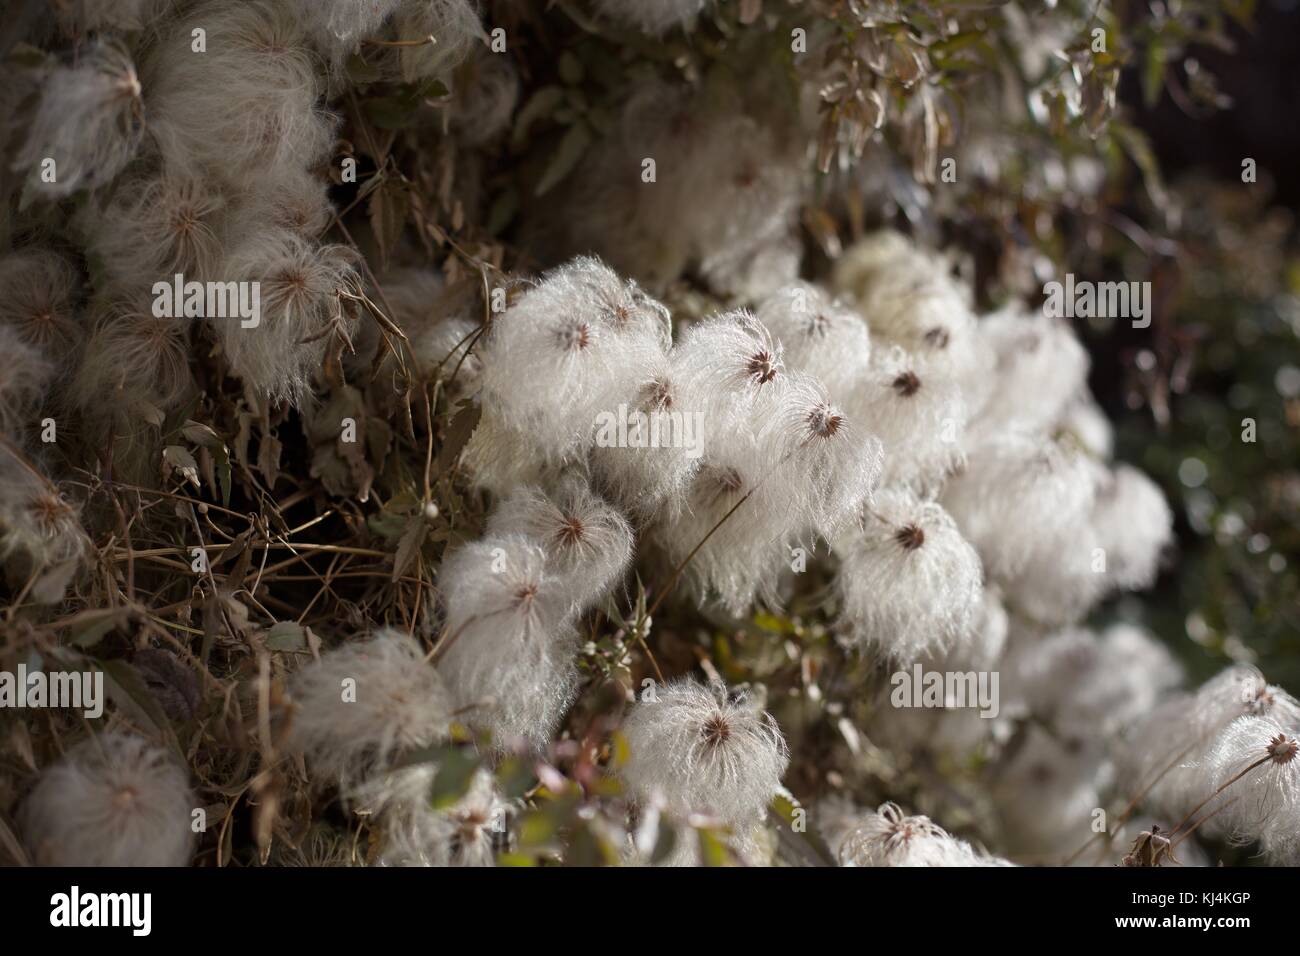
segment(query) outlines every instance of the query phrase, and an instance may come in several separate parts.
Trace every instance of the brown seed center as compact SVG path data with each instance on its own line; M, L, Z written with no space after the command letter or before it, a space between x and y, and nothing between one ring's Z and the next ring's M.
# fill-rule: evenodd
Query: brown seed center
M566 515L556 534L556 538L561 545L572 546L580 542L585 534L585 526L578 516Z
M756 379L759 384L764 384L776 378L777 374L777 365L774 357L767 350L761 350L750 358L747 368L750 376Z
M810 430L816 437L830 438L837 434L844 424L844 417L829 405L822 403L809 412L807 419Z
M517 607L529 607L538 593L538 585L535 583L530 583L518 589L515 596Z
M1280 733L1270 740L1267 751L1269 757L1276 765L1286 765L1293 761L1300 750L1300 743L1296 738Z
M926 332L924 338L927 344L934 348L941 349L946 349L950 342L950 335L947 329L936 327Z
M925 535L923 529L913 524L909 524L897 531L893 538L906 550L911 552L918 549L925 543Z
M590 329L587 323L579 322L562 329L559 333L559 338L562 349L570 351L580 351L586 349L590 343Z
M701 737L709 747L716 747L726 742L731 737L731 729L725 717L720 714L715 714L706 721L701 730Z
M921 388L921 382L918 376L912 371L908 371L901 374L893 381L892 386L902 397L910 397L916 394Z

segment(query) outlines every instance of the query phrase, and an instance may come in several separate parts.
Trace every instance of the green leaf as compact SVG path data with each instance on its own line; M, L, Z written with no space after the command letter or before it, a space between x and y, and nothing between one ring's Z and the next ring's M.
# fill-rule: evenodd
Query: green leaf
M538 811L534 811L524 815L519 826L519 846L544 846L554 837L556 830L555 823L548 814Z
M930 45L927 49L932 55L936 53L945 54L954 52L977 43L984 37L984 31L976 30L968 30L957 33L946 39Z
M537 90L517 114L512 135L512 144L517 148L524 144L534 123L541 118L551 115L554 111L565 99L565 90L557 85L543 87Z
M411 519L409 514L401 514L388 510L367 515L367 527L375 534L389 541L395 541L400 539L406 530Z
M569 128L560 142L535 190L535 195L540 197L564 179L576 166L592 141L592 133L589 126L584 122L578 122Z
M170 723L158 702L149 690L146 682L134 666L124 660L115 659L95 662L105 675L105 681L109 694L117 698L120 706L137 709L162 732L172 750L179 750L179 746Z
M364 112L372 124L381 129L400 130L412 125L417 110L421 103L421 98L408 89L396 93L367 99L363 105Z
M84 649L92 648L107 634L127 619L129 612L124 608L85 611L74 616L69 622L69 644Z
M382 78L382 71L376 66L367 62L358 54L353 54L347 60L345 66L346 75L355 84L362 85L376 82Z
M302 625L291 621L277 622L267 631L265 643L268 650L288 652L307 652L308 644L305 630Z
M1144 102L1147 108L1151 109L1155 107L1163 90L1166 59L1166 53L1158 38L1147 47L1145 60L1143 65L1142 84Z
M507 188L500 193L493 202L488 213L486 228L489 235L497 236L509 225L514 218L518 210L518 193L512 188Z
M561 55L558 62L558 69L560 76L564 83L570 86L576 86L582 82L584 71L581 61L570 50L566 50Z
M474 776L480 765L480 759L469 748L448 748L443 750L437 762L438 769L434 779L430 798L432 806L436 809L445 809L454 805L462 799L468 791Z
M497 768L496 777L498 788L506 799L513 799L521 797L535 785L536 777L529 763L516 757L506 757Z
M225 447L224 443L214 430L207 425L190 420L187 420L181 428L181 434L188 440L201 447L212 449Z
M700 847L700 856L702 865L708 867L719 867L728 865L730 861L730 856L724 842L718 834L711 830L704 828L697 830Z
M34 68L43 66L54 60L53 56L36 47L24 42L20 42L14 45L5 58L5 62L15 67L22 68Z

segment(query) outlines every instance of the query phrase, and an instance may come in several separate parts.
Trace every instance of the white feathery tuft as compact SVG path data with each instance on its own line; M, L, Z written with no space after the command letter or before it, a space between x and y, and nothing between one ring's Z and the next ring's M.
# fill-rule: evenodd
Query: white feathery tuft
M774 718L756 708L746 696L716 682L706 686L686 678L656 688L654 699L641 699L630 712L622 724L630 755L621 772L635 796L645 803L661 798L667 811L681 820L693 813L710 813L733 827L748 828L760 822L788 764L788 749Z
M193 849L191 815L196 803L183 768L168 751L132 734L109 730L83 741L45 770L19 811L19 826L34 861L39 865L67 867L105 866L120 867L159 866L183 867L189 865Z
M382 776L401 753L425 747L447 737L453 709L449 690L416 641L397 631L384 628L370 640L347 643L322 655L319 661L300 670L293 678L291 691L294 705L290 734L290 748L305 755L311 775L339 788L349 797L354 788L377 774Z
M952 836L924 815L907 816L895 803L886 803L851 827L839 841L838 855L841 865L860 867L938 867L1011 865L1006 861L991 857L977 851L966 842Z
M632 530L622 515L594 493L581 477L568 475L550 497L538 487L525 486L503 499L488 519L487 535L525 535L544 548L547 555L547 572L556 588L567 595L574 612L583 611L604 595L626 570L631 559L634 541Z
M836 546L842 561L836 578L841 605L840 623L851 643L900 662L911 662L923 656L942 653L972 633L979 619L982 593L982 568L977 554L942 507L903 490L881 490L867 510L863 530Z
M101 187L115 178L132 159L143 136L145 111L140 80L128 51L114 40L96 40L80 52L74 65L57 67L44 80L40 101L25 143L12 168L29 171L31 194L58 199L83 189ZM42 176L42 164L48 159L54 162L54 180L48 183Z
M881 441L884 454L882 482L885 486L904 486L923 494L937 491L963 463L963 442L969 411L961 391L947 378L930 372L924 365L898 347L883 348L879 346L874 351L870 369L848 406L857 420Z
M580 676L576 665L581 641L568 618L573 598L562 582L547 570L547 553L530 537L512 534L489 536L461 548L444 560L438 582L447 606L446 635L438 666L453 691L466 723L490 733L494 750L507 750L519 744L535 752L546 748L577 693Z

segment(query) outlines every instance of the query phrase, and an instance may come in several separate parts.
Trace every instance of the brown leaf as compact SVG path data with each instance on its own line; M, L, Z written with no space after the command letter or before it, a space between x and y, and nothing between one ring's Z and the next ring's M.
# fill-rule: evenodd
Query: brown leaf
M482 414L481 407L476 404L468 404L462 406L452 419L449 425L437 458L437 466L440 473L453 467L478 425Z
M265 479L268 489L274 487L280 474L280 467L283 445L270 431L263 433L259 444L257 465Z
M422 514L417 514L412 519L401 539L395 556L392 580L397 581L404 573L418 553L427 533L427 524Z
M379 248L381 267L386 267L390 251L394 249L400 239L409 211L409 204L406 187L398 180L386 178L371 195L368 208L371 227Z

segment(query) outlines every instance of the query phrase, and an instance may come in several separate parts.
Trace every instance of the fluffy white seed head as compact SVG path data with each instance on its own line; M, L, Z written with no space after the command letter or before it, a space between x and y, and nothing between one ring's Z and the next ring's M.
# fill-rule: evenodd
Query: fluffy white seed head
M1133 724L1152 710L1159 699L1181 681L1182 671L1166 647L1138 627L1117 623L1100 636L1084 630L1067 630L1019 649L1008 663L1010 672L1005 690L1024 699L1030 712L1066 736L1081 737L1113 735Z
M325 232L333 221L335 210L329 199L327 181L306 168L282 164L257 175L252 182L239 188L239 201L229 213L227 230L230 237L237 238L270 229L283 229L299 235L308 240L315 240Z
M1300 702L1281 688L1270 684L1256 668L1248 665L1237 665L1224 671L1204 684L1196 693L1193 718L1195 728L1217 730L1232 719L1241 716L1268 717L1290 728L1300 728Z
M757 312L757 318L781 344L786 364L792 369L803 371L818 379L838 402L844 403L859 380L866 374L871 354L870 334L866 323L858 313L817 286L803 281L779 289L763 301Z
M1079 622L1113 585L1108 573L1107 555L1092 525L1082 523L1062 533L1054 546L1038 545L1034 559L1026 562L1015 580L1002 579L1008 594L1018 611L1027 618L1044 627L1065 627Z
M290 0L290 4L317 48L336 66L359 48L361 41L378 33L386 21L401 4L401 0Z
M0 324L8 326L28 345L55 359L62 365L71 360L83 338L83 329L76 313L77 275L70 263L59 254L34 246L0 257Z
M1300 822L1294 814L1277 813L1270 819L1259 836L1260 847L1263 855L1271 865L1291 867L1300 865Z
M479 321L470 317L463 291L456 288L449 288L438 271L426 268L399 268L386 271L377 280L383 291L383 299L392 309L391 319L407 337L411 354L403 356L408 372L423 381L432 382L436 376L441 379L454 401L474 395L478 390L482 364L477 352ZM367 363L373 362L373 352L384 351L382 376L395 373L398 364L376 335L369 349L357 348ZM395 389L401 390L401 382L393 381Z
M836 263L833 284L837 291L861 303L876 304L870 300L873 288L885 286L889 272L906 271L909 278L915 279L933 273L935 264L904 235L892 229L883 229L867 235L845 251Z
M1068 436L1079 444L1087 452L1100 460L1108 460L1113 456L1114 438L1112 425L1089 393L1074 398L1064 409L1053 428L1055 434Z
M855 522L863 505L871 500L885 465L881 442L838 406L820 382L802 372L787 375L779 390L778 407L769 431L760 438L760 448L769 449L767 467L772 474L768 481L785 488L772 488L772 494L785 494L788 500L804 500L805 515L799 519L828 540Z
M679 158L692 164L677 199L678 226L691 238L692 256L704 281L718 294L741 300L759 299L797 278L801 254L794 236L806 163L798 136L782 136L783 131L715 102L711 106L714 116L700 132L689 155ZM736 142L748 144L742 151L735 148Z
M188 866L192 852L191 813L196 804L184 769L169 752L133 734L109 731L84 740L43 772L37 785L22 805L18 823L34 862L48 866Z
M122 182L105 208L86 214L89 254L99 259L113 289L129 296L151 288L156 281L171 281L175 273L183 273L187 279L203 280L212 275L222 256L220 237L226 200L210 183L183 175L166 173Z
M686 582L697 600L715 600L732 615L742 615L759 595L769 606L778 604L777 587L804 526L802 521L808 510L798 502L781 497L788 487L783 481L769 481L760 458L752 454L710 454L691 480L682 509L654 527L654 537L676 567L694 551L686 573Z
M1058 738L1038 727L1030 727L1021 742L998 769L991 791L1002 830L1002 842L1013 854L1029 856L1033 861L1057 864L1092 836L1093 809L1104 805L1101 794L1111 783L1111 769L1100 746L1089 738Z
M431 379L435 374L441 376L453 397L464 397L477 393L483 365L474 347L480 325L472 319L454 315L445 318L425 330L411 341L419 371L423 377Z
M485 147L508 131L520 96L520 78L511 60L485 48L479 48L457 71L453 91L454 99L450 109L450 124L459 144L470 147Z
M531 442L540 458L556 462L590 447L600 416L616 413L620 405L632 403L646 373L660 362L668 341L667 311L597 260L582 257L552 271L493 323L479 347L482 363L482 400L509 428L532 436Z
M681 335L672 353L674 371L680 387L690 398L688 403L706 411L706 439L710 452L735 449L739 445L752 445L757 428L778 406L786 372L781 345L751 313L741 310L716 316L692 325Z
M801 252L793 236L807 175L802 138L751 117L738 89L712 84L707 92L694 93L681 84L644 83L622 108L620 127L591 151L563 188L556 190L529 241L541 250L595 251L616 267L660 291L690 268L717 294L737 301L753 301L796 279ZM656 159L656 184L652 190L627 171L640 169L647 156Z
M946 484L941 502L979 553L988 576L1013 590L1019 576L1036 560L1059 561L1061 555L1071 556L1077 553L1070 536L1086 525L1095 496L1097 477L1094 464L1073 449L1013 433L982 445L971 454L964 471Z
M389 48L394 55L380 61L396 72L402 80L409 83L440 75L452 69L469 56L476 44L486 43L486 35L474 0L404 0L392 20L392 35L400 41L419 40L433 36L438 42Z
M1112 591L1145 588L1154 582L1162 554L1173 538L1173 516L1159 488L1134 468L1123 464L1112 469L1093 462L1090 469L1096 493L1086 518L1070 530L1057 547L1043 551L1026 566L1012 589L1018 606L1028 616L1045 623L1068 624L1081 619L1096 602ZM1080 462L1089 461L1084 455L1078 455Z
M960 760L971 754L999 728L999 719L982 715L982 709L969 699L964 707L921 708L896 706L893 697L896 685L891 683L881 687L876 696L870 720L869 729L872 741L896 754L912 757L925 752L950 755ZM955 643L947 652L925 656L919 661L924 672L957 673L982 672L999 672L999 714L1008 711L1002 670L999 666L1008 637L1008 617L995 587L984 588L972 633L967 640Z
M64 197L84 188L96 188L109 182L128 164L138 146L144 131L144 107L141 84L129 53L115 41L99 40L80 52L75 64L55 68L44 80L40 103L13 169L29 171L32 194L52 198ZM54 181L44 181L44 161L53 160Z
M354 788L375 775L383 776L392 761L404 752L428 746L446 738L453 709L449 691L415 639L392 629L382 629L370 640L348 643L327 652L295 675L291 687L294 708L290 732L290 748L305 755L310 775L317 784L337 786L351 799Z
M208 318L234 373L259 392L278 400L301 402L310 389L313 374L320 368L334 330L348 335L356 320L356 310L339 294L357 289L356 253L342 245L315 246L296 233L272 229L242 236L219 269L221 281L259 282L261 321L247 329L239 318Z
M60 602L92 547L82 527L79 506L64 495L59 488L32 467L25 465L8 447L0 447L0 560L12 588L21 589L30 582L29 597L37 603L50 604Z
M560 581L547 572L547 553L530 537L512 534L489 536L461 548L445 560L439 576L439 587L447 606L445 651L438 665L465 714L466 722L491 734L493 747L502 750L521 744L534 751L544 750L578 691L579 677L576 661L581 641L568 619L572 598Z
M490 772L482 769L475 772L464 795L448 807L435 807L432 802L432 790L438 769L426 763L371 778L355 789L353 794L355 810L372 818L381 830L380 864L387 866L490 866L495 864L494 834L502 831L510 808L497 792Z
M462 641L460 637L480 633L509 634L521 641L530 642L543 637L547 629L566 617L570 606L546 568L547 555L539 543L520 533L485 537L448 555L439 576L439 584L447 604L447 627L452 635L463 632L452 644L474 644L474 640Z
M681 507L686 490L700 466L705 444L705 409L693 406L689 392L680 386L672 369L672 352L644 378L635 399L627 407L626 438L619 436L617 422L598 430L590 458L596 484L626 512L645 522L664 512L673 516Z
M841 624L853 644L898 661L910 662L922 656L942 652L974 631L981 605L982 571L979 557L941 505L919 499L905 490L882 490L867 510L862 532L853 534L836 549L842 557L837 581L841 604Z
M0 355L4 355L4 362L0 367L0 432L12 436L21 436L25 430L37 424L36 410L55 371L55 366L42 352L25 342L12 327L0 324Z
M857 304L875 334L885 342L901 347L931 374L949 380L963 391L970 406L978 409L988 391L993 355L979 334L976 319L970 305L971 291L951 275L951 265L945 256L920 248L896 232L884 231L868 237L846 251L837 264L834 279L835 289Z
M978 852L966 842L953 837L924 815L907 816L895 803L884 803L877 811L862 818L839 841L838 858L842 866L871 867L937 867L1005 865L1005 861L996 861Z
M862 818L867 815L850 797L842 793L835 792L820 798L813 807L811 815L816 824L817 830L833 856L837 860L846 837L856 829Z
M534 486L522 487L501 501L488 520L488 535L525 535L544 548L547 555L547 571L557 589L568 596L573 609L580 612L603 596L625 571L630 561L634 542L632 530L622 515L594 493L581 477L571 476L562 481L552 496Z
M1172 695L1131 728L1119 756L1121 773L1144 788L1151 785L1144 801L1148 807L1176 820L1209 795L1204 770L1207 752L1221 732L1233 721L1248 716L1268 719L1293 730L1300 730L1300 703L1280 688L1269 684L1256 667L1238 664L1221 672L1192 693Z
M156 317L147 302L115 302L105 305L96 318L70 389L72 399L91 421L122 421L122 416L135 415L146 405L165 411L175 408L193 392L194 384L190 368L190 320L182 318Z
M1124 590L1149 588L1155 581L1162 552L1173 541L1173 514L1161 490L1150 478L1131 466L1119 464L1100 481L1091 517L1091 523L1100 547L1104 547L1107 560L1106 572L1112 585Z
M260 0L220 0L200 7L168 29L151 48L143 72L152 133L170 167L195 175L208 174L238 190L281 167L310 168L324 159L333 145L336 121L321 105L323 82L303 25L292 6ZM194 53L192 30L206 31L206 53Z
M481 405L481 417L465 449L463 461L476 486L490 492L497 497L504 497L520 486L531 484L547 486L569 465L577 462L562 459L558 461L547 459L545 448L538 445L535 433L513 427L503 421L501 413L495 403Z
M705 686L685 677L656 689L655 699L643 699L634 706L622 725L630 755L621 772L635 796L646 803L660 797L669 813L681 819L695 813L709 813L736 827L750 827L762 820L766 806L779 786L789 760L787 745L773 717L759 710L744 696L716 683Z
M981 336L988 342L996 356L993 372L993 390L981 412L979 426L980 435L1001 433L1008 429L1039 431L1047 429L1085 389L1089 365L1087 352L1068 323L1018 306L1012 306L984 318L979 326Z
M1243 716L1230 723L1217 738L1203 761L1206 795L1222 790L1211 805L1216 810L1213 829L1227 833L1236 842L1252 842L1269 833L1273 847L1285 842L1272 834L1287 832L1293 835L1300 822L1300 745L1295 727L1288 727L1268 717Z
M884 453L883 485L905 486L921 493L935 492L963 462L962 442L968 418L967 404L959 389L949 379L933 374L900 348L876 348L871 367L849 406L861 423L881 440Z

